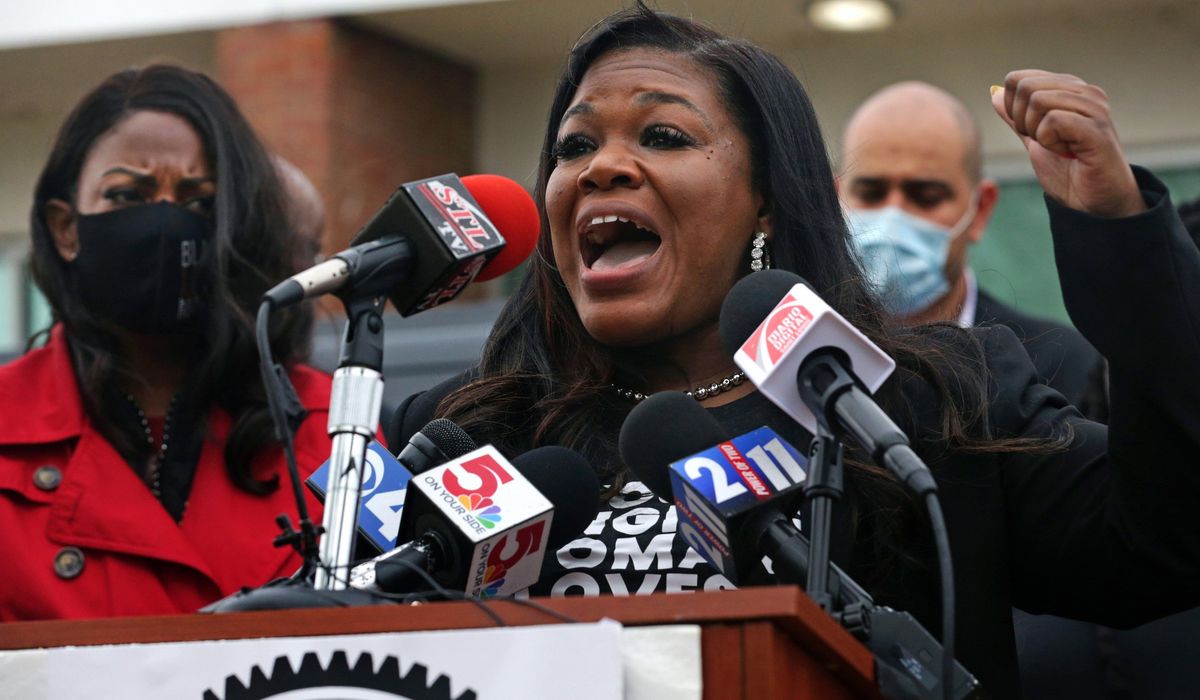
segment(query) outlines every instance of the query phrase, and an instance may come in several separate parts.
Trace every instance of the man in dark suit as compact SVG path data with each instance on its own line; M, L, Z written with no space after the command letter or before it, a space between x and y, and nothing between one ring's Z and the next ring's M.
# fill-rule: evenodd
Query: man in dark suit
M999 194L995 182L982 177L982 154L978 128L962 102L942 89L924 83L906 82L885 87L868 98L851 117L843 133L839 190L864 268L891 312L908 323L953 322L963 326L999 323L1010 327L1024 343L1041 377L1090 418L1107 422L1106 372L1103 358L1075 329L1018 311L978 289L967 261L969 247L981 239ZM1200 684L1200 610L1189 611L1122 633L1088 623L1014 610L1022 687L1029 698L1125 700L1189 697ZM1180 211L1192 231L1200 212Z
M1074 329L1051 320L1027 314L1002 303L983 290L978 290L974 324L1002 324L1012 329L1023 342L1042 378L1061 393L1087 417L1100 422L1107 422L1107 392L1106 367L1103 359L1088 341Z
M1183 203L1178 206L1178 212L1183 223L1195 242L1200 246L1200 198L1196 198Z
M1103 359L1074 328L1020 312L979 289L967 261L969 247L981 240L1000 193L995 182L982 176L982 155L978 126L959 99L934 86L918 82L903 82L883 88L865 101L849 120L843 135L839 189L867 274L893 313L909 323L955 322L960 325L1001 324L1009 326L1025 344L1042 378L1090 417L1104 419Z

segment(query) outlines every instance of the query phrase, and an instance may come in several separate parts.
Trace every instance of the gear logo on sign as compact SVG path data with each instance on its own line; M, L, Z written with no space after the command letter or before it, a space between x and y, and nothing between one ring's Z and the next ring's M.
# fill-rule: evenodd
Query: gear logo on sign
M251 669L249 684L245 684L235 675L229 675L225 682L224 695L219 695L211 689L204 691L203 700L265 700L271 698L362 700L477 700L475 691L469 689L452 698L449 678L440 674L430 686L428 682L428 669L420 664L413 664L406 673L401 674L399 660L394 656L388 655L376 671L371 653L362 653L352 667L344 651L333 652L328 666L322 667L317 653L305 653L298 668L294 670L287 656L278 656L268 676L259 665Z

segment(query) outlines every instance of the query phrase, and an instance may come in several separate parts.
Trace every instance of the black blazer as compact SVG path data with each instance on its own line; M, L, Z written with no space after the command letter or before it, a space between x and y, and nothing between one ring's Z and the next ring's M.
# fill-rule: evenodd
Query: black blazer
M1024 313L999 301L983 290L978 291L975 325L1004 325L1010 328L1023 343L1035 366L1041 379L1057 390L1086 417L1099 422L1107 422L1107 382L1105 361L1093 346L1078 332L1068 326Z
M1054 452L967 454L921 438L938 419L938 398L926 384L912 381L901 387L917 419L910 433L938 481L955 564L959 657L997 698L1019 697L1011 606L1124 628L1200 604L1200 530L1193 515L1200 497L1200 252L1187 236L1160 182L1139 169L1136 173L1151 210L1119 221L1092 217L1048 201L1060 277L1067 306L1076 324L1110 362L1112 419L1108 427L1084 419L1054 389L1044 384L1016 336L1005 326L975 329L990 376L988 425L997 437L1041 437L1069 432L1069 446ZM912 612L935 636L940 629L937 569L932 544L924 537L905 551L914 561L871 588L878 602ZM802 449L808 434L758 394L713 410L734 435L766 423ZM872 544L854 539L851 509L857 505L851 492L834 514L833 559L860 582L878 578ZM404 441L434 415L437 402L463 380L459 378L404 403L396 415L394 438Z

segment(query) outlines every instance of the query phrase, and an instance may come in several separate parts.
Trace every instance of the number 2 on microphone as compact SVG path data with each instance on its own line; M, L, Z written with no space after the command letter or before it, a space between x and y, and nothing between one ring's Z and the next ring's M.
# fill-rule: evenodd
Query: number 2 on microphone
M739 481L731 482L728 473L721 464L707 457L697 456L687 460L684 465L684 472L693 483L699 488L704 488L697 480L707 480L711 487L714 502L721 503L746 493L747 487Z

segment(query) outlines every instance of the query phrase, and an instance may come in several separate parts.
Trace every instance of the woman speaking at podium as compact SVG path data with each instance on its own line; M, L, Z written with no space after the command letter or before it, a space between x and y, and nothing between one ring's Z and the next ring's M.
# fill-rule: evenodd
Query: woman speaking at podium
M611 486L594 525L549 561L534 594L631 594L723 588L729 584L677 538L674 511L630 479L615 449L618 427L640 396L663 390L689 390L734 436L766 423L802 450L811 436L741 379L718 334L718 314L727 291L762 262L797 273L900 365L876 397L910 436L938 480L956 567L959 659L998 697L1018 696L1010 606L1127 626L1200 603L1200 543L1193 515L1200 492L1200 254L1187 238L1160 181L1125 162L1102 91L1075 78L1038 71L1012 72L992 105L1023 141L1047 197L1065 298L1078 327L1111 361L1113 419L1109 428L1086 421L1053 390L1041 383L1019 341L1005 328L971 331L943 326L891 328L853 256L817 120L802 86L779 60L756 46L638 5L598 24L573 48L550 110L536 189L544 235L521 284L495 326L478 369L406 401L396 419L402 441L436 415L458 422L479 442L490 441L514 455L544 443L580 449ZM834 517L833 559L884 604L911 612L930 630L940 630L937 567L926 522L913 502L887 474L862 466L848 470L847 496Z
M297 251L309 244L288 232L283 192L270 159L229 96L209 78L177 67L153 66L114 74L82 99L63 124L36 187L31 219L34 278L55 316L45 345L0 368L0 551L4 551L4 580L0 587L0 620L62 618L191 612L238 589L294 572L300 561L290 548L272 548L275 515L295 512L279 445L274 439L259 375L252 320L263 291L296 271ZM330 386L328 377L299 364L307 350L312 311L300 307L273 314L270 336L274 356L285 363L308 413L295 442L301 469L311 471L330 453L324 425Z

